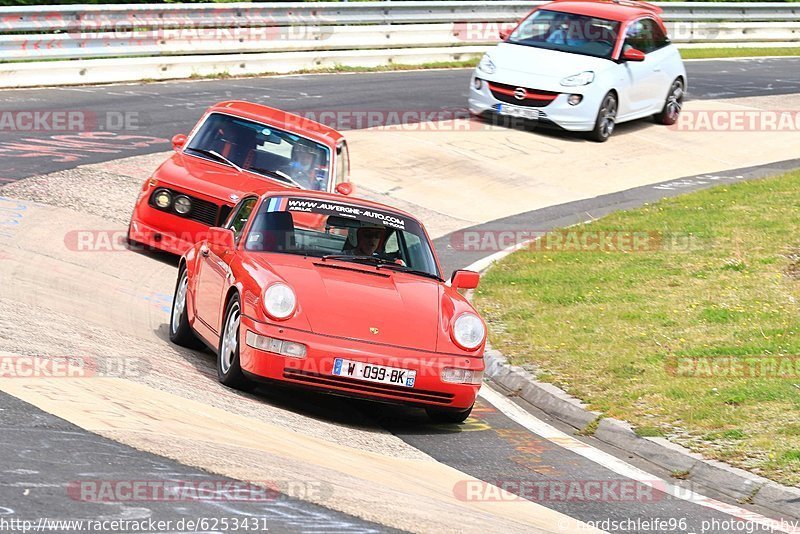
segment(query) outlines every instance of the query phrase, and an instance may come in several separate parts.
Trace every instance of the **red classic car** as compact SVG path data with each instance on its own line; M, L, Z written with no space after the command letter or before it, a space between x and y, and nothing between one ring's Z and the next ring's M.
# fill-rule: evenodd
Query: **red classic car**
M217 371L221 383L245 390L259 381L277 381L336 394L423 407L434 421L461 422L469 416L483 377L486 326L469 302L457 290L477 287L478 273L458 270L446 284L433 248L424 227L413 216L380 204L324 193L297 190L245 195L222 227L211 228L207 239L196 244L181 258L170 322L170 339L178 345L196 347L204 343L217 353ZM310 215L323 219L317 229L302 228L296 221Z
M271 188L276 190L305 189L350 194L348 149L344 137L334 129L302 117L262 105L239 101L220 102L209 108L188 136L180 134L173 137L172 142L175 153L144 182L132 216L128 234L128 241L180 255L205 236L209 227L221 225L227 218L232 208L246 192Z

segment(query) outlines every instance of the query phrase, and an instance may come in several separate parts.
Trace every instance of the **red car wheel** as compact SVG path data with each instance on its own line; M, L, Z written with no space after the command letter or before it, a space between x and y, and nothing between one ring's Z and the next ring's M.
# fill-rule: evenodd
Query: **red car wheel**
M228 302L220 338L220 344L217 361L217 369L219 381L229 387L240 390L249 391L255 388L255 383L245 377L240 367L240 334L241 308L238 295L233 295Z
M188 321L187 303L188 283L188 274L185 268L180 271L177 282L172 306L169 333L170 341L178 345L195 349L199 349L204 346L192 329Z

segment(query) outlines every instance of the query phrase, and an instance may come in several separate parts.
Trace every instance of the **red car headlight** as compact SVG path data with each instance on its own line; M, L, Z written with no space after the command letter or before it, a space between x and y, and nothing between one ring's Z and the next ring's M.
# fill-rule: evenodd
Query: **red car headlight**
M486 332L484 325L480 318L473 313L467 312L460 314L452 324L451 336L454 342L460 347L466 350L474 350L482 344L485 338Z
M278 320L283 320L287 319L293 315L295 311L297 302L294 291L284 283L278 282L268 286L264 291L263 300L263 306L267 314L271 317Z

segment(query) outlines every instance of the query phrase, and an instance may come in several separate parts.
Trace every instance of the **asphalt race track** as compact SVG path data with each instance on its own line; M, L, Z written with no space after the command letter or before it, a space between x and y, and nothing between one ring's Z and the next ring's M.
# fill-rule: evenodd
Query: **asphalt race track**
M311 113L367 110L435 112L439 111L464 112L470 70L438 70L365 74L298 76L220 80L184 81L92 87L50 88L0 91L0 111L27 111L67 110L81 113L86 126L92 125L103 134L90 139L76 137L77 132L66 131L55 135L48 131L15 132L0 127L0 155L5 163L0 173L0 182L71 168L77 165L110 160L125 156L169 150L168 140L176 133L187 132L209 105L225 99L248 100L295 112ZM687 63L690 99L716 99L800 93L800 58L728 61L700 61ZM354 124L337 124L340 129L349 130ZM775 80L775 71L786 73L780 80Z
M169 149L168 139L175 133L188 131L208 105L224 99L246 99L296 112L349 111L358 109L448 111L463 110L469 72L464 70L189 81L96 87L48 88L0 92L0 112L27 110L75 110L96 121L97 130L108 134L83 139L78 131L55 134L49 131L13 132L0 128L0 155L4 162L0 184L51 172ZM6 453L0 461L0 518L13 516L34 520L46 513L61 518L146 517L177 519L231 515L264 518L272 531L359 532L389 531L386 527L283 495L269 502L237 504L235 509L221 510L219 503L150 503L147 508L111 507L70 498L63 489L68 482L84 479L123 480L128 479L203 480L209 473L102 438L0 391L0 440ZM485 399L480 399L469 423L460 429L430 424L420 411L300 392L262 389L256 392L257 400L347 428L384 429L436 460L484 481L629 481L608 468L568 450L513 421ZM545 506L584 521L634 521L634 527L613 529L622 532L700 532L703 522L718 522L702 532L745 532L729 524L733 516L656 490L651 498L630 502L577 502L566 499L543 502ZM687 62L690 97L695 100L736 98L800 93L800 58ZM656 184L527 212L474 227L478 229L527 227L548 228L570 224L713 184L686 177L681 186ZM769 166L734 169L713 183L732 183L800 166L800 160L789 160ZM614 450L592 438L579 439L675 485L670 474L625 451ZM777 511L739 503L716 489L686 484L687 489L773 519L782 517ZM457 254L447 248L447 235L434 241L447 270L466 266L482 258L480 254ZM194 362L203 375L215 372L211 354ZM538 418L560 427L530 406L524 406ZM642 523L655 518L665 521L643 528ZM678 518L686 520L678 525L669 521ZM775 72L786 73L776 81ZM159 256L153 260L175 261Z

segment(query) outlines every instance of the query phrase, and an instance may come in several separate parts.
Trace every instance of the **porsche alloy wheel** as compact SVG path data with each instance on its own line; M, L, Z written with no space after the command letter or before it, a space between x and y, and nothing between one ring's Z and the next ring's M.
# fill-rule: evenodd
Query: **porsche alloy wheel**
M171 313L169 332L170 341L181 346L198 349L203 346L189 324L187 310L188 276L187 270L184 268L180 271L174 295Z
M589 138L598 142L605 142L612 134L615 128L615 123L617 112L617 100L616 96L613 92L609 92L605 96L599 109L595 124L595 128L589 133Z
M242 390L252 390L256 385L246 378L242 372L239 360L240 349L239 345L240 335L241 310L238 296L234 294L229 301L221 334L217 362L217 369L219 381L229 387Z
M666 125L672 125L676 123L682 107L684 95L685 94L683 81L679 78L673 82L663 108L661 112L655 115L656 122Z

